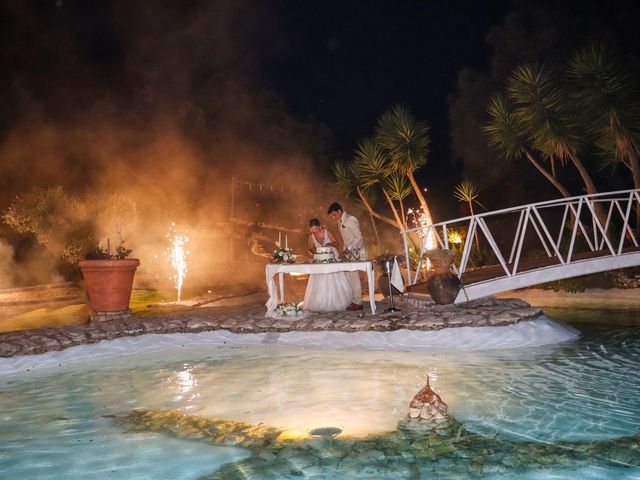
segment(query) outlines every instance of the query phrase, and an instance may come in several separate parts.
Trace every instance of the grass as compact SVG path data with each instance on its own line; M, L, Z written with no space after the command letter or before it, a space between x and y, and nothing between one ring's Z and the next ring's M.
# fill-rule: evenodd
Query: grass
M78 303L57 308L46 307L40 307L22 314L0 321L0 333L49 327L58 327L67 325L84 323L88 321L89 311L85 304ZM136 289L131 292L130 308L135 315L157 315L167 312L148 308L151 305L175 300L175 293L170 291L162 292L151 290Z

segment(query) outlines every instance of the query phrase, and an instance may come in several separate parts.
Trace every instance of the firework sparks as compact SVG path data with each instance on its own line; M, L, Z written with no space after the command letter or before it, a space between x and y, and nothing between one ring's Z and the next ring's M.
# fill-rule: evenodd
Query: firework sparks
M421 240L421 250L427 250L437 248L437 242L433 230L429 228L432 222L428 220L422 208L417 209L409 209L407 212L407 217L412 219L413 223L418 230L418 234Z
M437 243L433 229L428 227L433 223L429 221L422 208L417 209L407 209L407 220L411 219L415 227L419 229L417 233L420 240L420 251L423 252L432 249L437 248ZM430 268L431 263L429 259L425 259L424 267L428 269Z
M168 249L168 256L174 271L172 278L178 293L177 302L180 303L181 299L181 292L187 271L187 258L190 253L186 247L189 241L187 234L188 230L183 233L177 229L175 223L172 222L169 233L165 236L169 239L170 245Z

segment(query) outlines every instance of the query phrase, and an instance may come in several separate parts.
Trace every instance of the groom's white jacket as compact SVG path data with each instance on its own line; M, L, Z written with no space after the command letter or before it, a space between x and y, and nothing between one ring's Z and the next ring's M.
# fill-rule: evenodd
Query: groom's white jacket
M344 248L350 250L354 248L360 249L360 259L366 259L366 252L363 238L357 218L349 214L345 211L343 211L343 215L338 222L340 234L341 234L344 244Z

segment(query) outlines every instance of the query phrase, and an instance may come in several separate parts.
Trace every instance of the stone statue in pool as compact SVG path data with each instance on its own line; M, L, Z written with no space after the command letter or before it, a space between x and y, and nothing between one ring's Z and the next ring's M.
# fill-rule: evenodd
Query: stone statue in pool
M439 395L432 390L429 383L430 379L430 374L428 374L426 384L413 398L409 406L409 420L418 421L426 421L443 419L448 418L447 411L447 405L442 400Z
M522 442L498 435L485 436L468 431L462 423L447 415L447 406L430 387L428 383L412 400L408 418L398 424L396 431L357 438L334 436L338 429L326 436L302 435L268 426L198 417L172 410L138 409L117 420L119 426L127 431L144 432L153 431L183 438L197 439L221 446L246 447L251 454L243 460L224 465L201 480L245 480L250 478L281 480L306 478L375 479L476 478L482 478L488 474L513 478L526 469L551 468L574 469L597 465L621 468L640 467L640 434L611 440L577 441L563 441L554 443Z

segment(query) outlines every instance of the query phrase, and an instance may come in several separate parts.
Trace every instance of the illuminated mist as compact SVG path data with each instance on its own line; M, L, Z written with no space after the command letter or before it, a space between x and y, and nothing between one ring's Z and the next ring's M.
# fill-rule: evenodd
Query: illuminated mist
M263 283L262 275L246 278L248 269L223 269L215 264L232 261L267 261L250 253L249 238L275 239L276 232L259 225L264 222L290 228L289 241L303 249L307 219L324 215L332 195L315 184L329 176L328 134L325 126L291 116L278 94L261 85L262 66L286 49L277 23L265 5L240 1L200 2L181 7L169 2L137 2L114 2L112 7L102 7L98 32L78 25L76 17L83 6L52 2L46 8L28 3L6 6L12 29L28 31L25 41L16 43L3 61L14 60L3 98L11 100L9 121L0 124L0 210L5 211L14 196L35 186L46 188L58 185L90 205L96 198L115 197L126 199L133 208L127 212L114 212L94 220L96 232L101 241L122 239L142 263L135 278L138 287L163 287L172 276L171 266L161 258L166 246L167 221L190 226L190 284L210 284L212 273L231 283L236 272L240 281ZM60 281L60 264L31 239L18 235L3 224L0 228L0 280L3 287ZM240 221L229 227L231 177L247 181L298 185L284 196L257 198L254 192L240 191L234 216ZM21 61L36 63L47 54L50 58L42 72L19 67Z

